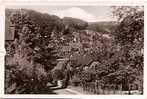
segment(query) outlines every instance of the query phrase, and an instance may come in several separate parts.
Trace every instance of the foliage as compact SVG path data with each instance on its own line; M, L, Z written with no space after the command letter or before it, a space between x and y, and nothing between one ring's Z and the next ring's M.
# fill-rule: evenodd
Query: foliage
M114 35L115 35L115 40L117 45L118 44L120 47L120 51L123 52L121 57L121 61L123 65L121 66L121 70L123 73L123 74L127 75L127 78L125 78L126 81L130 83L134 83L135 80L138 79L137 75L138 76L143 75L143 53L144 33L144 14L143 10L137 9L136 7L132 8L126 7L127 8L123 7L125 8L118 8L117 10L121 11L120 12L116 12L120 18L123 18L120 24L117 28ZM127 10L128 9L129 9L123 16L122 14L123 12ZM140 83L139 86L142 86L143 83ZM140 78L141 79L143 80L143 78ZM123 75L122 77L124 77Z
M81 81L81 79L75 75L74 75L71 81L71 82L74 86L78 86Z
M116 28L119 23L120 22L114 21L110 21L108 22L93 22L89 23L86 29L91 30L104 34L108 34L112 33L115 28Z
M88 23L82 20L74 18L68 17L64 17L63 19L63 23L67 26L71 28L77 29L81 30L86 28L88 25Z
M61 80L65 77L64 76L63 72L59 69L56 69L52 71L52 75L54 80Z
M39 89L46 87L47 82L51 80L49 79L52 79L47 77L51 77L47 72L53 68L56 64L56 60L57 58L55 49L53 48L54 46L51 39L51 34L54 28L53 26L57 26L52 24L55 24L53 23L55 19L48 15L43 15L34 11L31 11L22 9L12 12L10 10L11 16L10 14L11 17L9 18L14 25L15 23L15 27L16 31L15 32L18 36L14 39L17 39L16 45L19 45L12 49L9 49L15 51L13 54L14 54L14 57L11 58L16 58L16 62L18 62L18 64L17 68L14 69L16 73L17 74L10 73L10 76L14 76L10 82L13 81L16 83L16 89L14 92L10 92L10 93L14 93L17 92L17 89L20 88L25 91L18 91L19 94L20 93L31 93L42 92L40 91L45 89ZM15 80L15 79L19 79L20 80ZM21 82L21 84L18 83Z
M84 32L80 33L82 38L80 38L81 42L79 42L83 45L83 49L87 49L87 51L83 51L83 56L86 54L92 58L92 61L98 61L100 64L93 69L92 70L89 63L85 66L81 64L81 65L83 69L80 69L79 73L79 77L84 78L80 81L84 81L90 77L85 75L87 74L91 75L92 72L95 77L93 80L97 79L104 84L122 85L124 91L125 90L129 90L130 84L134 86L136 83L136 81L141 83L137 85L142 88L143 83L142 82L143 78L137 79L140 77L142 77L143 73L143 45L144 37L143 39L144 21L144 16L143 11L136 9L136 11L131 14L126 15L120 18L122 18L119 25L116 28L113 34L113 37L108 39L109 38L105 38L101 35L93 33L89 31L88 30L89 35L85 33ZM83 72L85 72L84 68L88 68L89 73L88 71L84 76L82 76ZM82 39L84 42L88 41L86 45L82 43ZM119 10L120 11L124 11L123 9ZM80 60L82 59L80 56ZM95 37L91 36L94 35Z
M143 11L144 7L142 6L112 6L112 12L114 17L115 17L120 21L122 21L125 17L134 15L135 14L139 12L139 11Z

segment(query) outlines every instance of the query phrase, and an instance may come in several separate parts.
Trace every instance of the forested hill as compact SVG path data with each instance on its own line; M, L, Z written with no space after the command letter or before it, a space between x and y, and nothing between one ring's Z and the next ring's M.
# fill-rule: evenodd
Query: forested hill
M90 30L96 31L102 33L107 33L105 34L109 33L108 34L113 32L119 24L119 22L113 21L104 21L100 22L89 22L87 29Z
M33 21L38 24L42 25L46 24L51 25L50 28L59 29L59 31L65 30L64 32L69 31L67 30L71 30L73 32L72 30L90 30L101 33L102 34L104 34L111 33L115 28L118 24L118 23L113 21L109 22L87 22L83 20L69 17L65 17L62 19L57 16L54 15L44 14L30 10L21 9L21 12L22 13L26 13L27 16L30 16ZM6 19L10 19L11 15L13 14L11 13L18 13L20 10L12 9L6 9ZM18 19L17 21L19 21ZM43 18L45 19L42 19ZM44 20L46 21L43 21Z

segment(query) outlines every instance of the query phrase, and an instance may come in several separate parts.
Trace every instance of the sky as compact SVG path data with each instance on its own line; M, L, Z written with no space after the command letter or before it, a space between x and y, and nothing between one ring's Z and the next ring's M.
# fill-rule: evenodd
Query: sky
M112 17L112 10L110 6L55 6L51 5L53 6L9 6L6 8L11 8L16 9L20 8L31 9L42 13L46 13L56 15L60 17L61 18L65 17L69 17L78 18L89 22L104 21L115 21L116 19Z

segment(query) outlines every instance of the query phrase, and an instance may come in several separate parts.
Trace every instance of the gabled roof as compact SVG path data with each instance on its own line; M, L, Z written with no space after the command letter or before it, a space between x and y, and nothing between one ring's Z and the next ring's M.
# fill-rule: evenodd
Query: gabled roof
M5 40L14 40L15 34L15 28L12 26L14 26L7 17L5 20Z

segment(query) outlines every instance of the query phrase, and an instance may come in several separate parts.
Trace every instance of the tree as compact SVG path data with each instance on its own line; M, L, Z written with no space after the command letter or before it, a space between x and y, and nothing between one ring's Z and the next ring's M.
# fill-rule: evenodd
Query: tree
M112 10L113 16L117 18L119 22L120 21L121 22L125 17L134 15L135 14L141 11L143 11L144 7L142 6L130 6L132 7L128 6L112 6Z
M46 93L46 85L49 80L52 79L47 77L51 77L49 73L54 67L56 64L56 60L57 58L55 46L51 37L52 31L57 32L61 31L61 30L54 27L57 27L55 22L54 24L54 20L58 21L58 17L56 18L47 14L43 14L33 11L22 9L20 10L12 11L9 18L14 25L15 23L15 32L18 36L16 38L17 40L16 45L19 45L15 47L14 57L12 58L16 58L17 65L14 69L15 73L10 73L10 76L15 76L10 80L15 82L13 83L17 85L13 92L8 92L11 93L39 93ZM24 91L20 91L21 88Z
M79 30L85 29L88 25L89 24L85 21L79 19L68 17L64 17L63 19L63 23L70 28L73 28Z
M123 65L121 69L122 69L125 74L129 74L128 77L130 79L125 78L126 81L130 83L134 83L135 80L139 78L137 76L141 77L143 77L139 75L143 75L143 53L144 31L144 14L143 7L116 7L114 11L114 15L116 15L120 21L120 25L117 28L114 35L115 35L115 40L117 45L121 47L120 48L119 51L123 52L121 58L122 63L123 61ZM140 83L139 86L142 86L143 84L144 83ZM143 78L141 78L139 79L143 80Z

